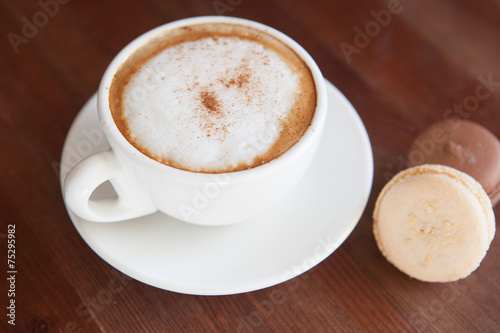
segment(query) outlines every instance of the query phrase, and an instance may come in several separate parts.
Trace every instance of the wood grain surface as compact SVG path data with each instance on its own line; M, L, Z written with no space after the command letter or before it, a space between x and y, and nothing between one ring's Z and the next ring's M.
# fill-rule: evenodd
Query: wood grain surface
M0 332L11 332L500 332L500 240L496 238L480 267L468 278L452 283L425 283L407 277L384 259L377 248L371 231L374 202L383 185L397 172L406 167L406 152L416 135L431 124L451 116L476 121L500 137L500 0L391 0L387 1L351 0L123 0L119 1L47 0L0 0L0 254L2 286L0 296ZM185 295L159 289L131 279L100 259L80 237L67 214L60 189L58 164L66 135L73 120L86 101L97 89L101 76L114 55L130 41L150 29L173 20L200 15L221 15L242 17L265 23L291 36L314 57L326 78L339 88L353 104L367 128L374 154L374 182L368 205L356 228L339 249L313 269L287 282L258 291L235 295L210 297ZM9 225L15 225L15 296L9 296L8 251ZM11 299L15 299L15 326L9 324L9 308ZM480 99L476 97L480 85L487 88L488 96ZM500 205L494 211L500 216Z

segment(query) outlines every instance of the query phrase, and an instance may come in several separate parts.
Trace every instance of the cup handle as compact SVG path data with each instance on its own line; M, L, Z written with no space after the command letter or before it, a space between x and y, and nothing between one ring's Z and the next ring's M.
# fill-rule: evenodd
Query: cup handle
M80 217L87 220L97 222L112 222L130 219L153 213L157 211L157 207L151 202L149 198L134 180L126 175L122 164L111 150L108 150L91 155L82 161L70 170L64 182L64 188L63 190L65 201L69 208ZM111 182L117 194L116 198L105 199L96 201L90 200L90 196L98 186L108 180Z

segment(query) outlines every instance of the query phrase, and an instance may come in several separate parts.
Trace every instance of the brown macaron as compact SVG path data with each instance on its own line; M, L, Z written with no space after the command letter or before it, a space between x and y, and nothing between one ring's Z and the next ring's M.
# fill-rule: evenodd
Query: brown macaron
M467 120L450 120L433 124L419 135L414 141L409 151L408 160L412 166L427 164L438 164L452 167L469 175L480 183L490 198L494 207L500 200L500 142L496 136L483 126Z

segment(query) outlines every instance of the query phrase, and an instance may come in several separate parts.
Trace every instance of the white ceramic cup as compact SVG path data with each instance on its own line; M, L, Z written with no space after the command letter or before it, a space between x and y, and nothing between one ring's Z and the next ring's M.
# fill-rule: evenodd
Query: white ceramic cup
M65 201L69 208L83 219L98 222L112 222L136 218L159 211L186 222L211 226L232 224L249 219L269 209L292 190L305 173L313 158L319 143L327 112L327 99L324 79L315 62L303 48L283 33L262 24L243 19L218 16L205 16L174 21L147 32L130 43L114 58L105 72L98 90L98 116L105 136L112 149L89 156L70 170L65 180L63 189ZM295 51L305 62L311 70L316 86L317 104L314 116L310 125L298 142L282 155L265 164L247 170L218 174L190 172L174 168L151 159L136 149L124 138L114 122L109 105L109 90L113 77L122 63L148 40L168 30L191 25L211 22L215 23L222 22L244 25L260 30L279 39ZM90 200L90 196L98 186L109 180L117 193L117 198L96 201Z

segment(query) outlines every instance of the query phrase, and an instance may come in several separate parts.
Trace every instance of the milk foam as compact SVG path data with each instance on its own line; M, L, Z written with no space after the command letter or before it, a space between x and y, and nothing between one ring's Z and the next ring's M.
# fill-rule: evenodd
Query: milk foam
M251 165L257 157L267 152L277 140L283 127L283 123L299 95L299 74L295 73L280 55L256 42L235 37L208 37L199 40L181 43L166 49L152 58L132 77L123 94L123 114L128 123L129 133L133 141L154 158L173 166L193 171L218 172L232 169L240 165Z

